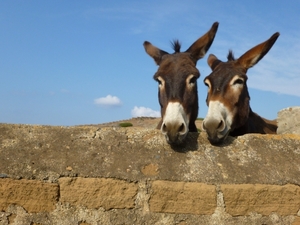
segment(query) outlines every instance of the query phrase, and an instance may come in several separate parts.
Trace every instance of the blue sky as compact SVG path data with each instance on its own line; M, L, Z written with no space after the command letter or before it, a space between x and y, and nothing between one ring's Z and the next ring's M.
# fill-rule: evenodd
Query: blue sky
M152 78L157 69L153 60L144 52L143 43L146 40L165 51L172 52L170 41L178 38L182 44L182 50L186 50L194 41L205 33L215 21L219 21L219 28L213 44L205 57L198 61L197 67L202 75L198 80L199 104L199 117L205 117L207 110L205 102L207 88L203 85L203 79L211 72L206 62L208 54L212 53L225 62L229 48L238 57L249 49L266 40L275 32L280 32L279 38L267 55L255 66L248 71L248 83L252 110L269 119L276 119L278 111L287 107L300 105L300 21L299 17L300 1L263 1L203 1L194 0L178 1L171 0L163 1L112 1L108 0L94 1L54 1L29 1L0 1L0 88L0 123L11 123L58 125L96 124L142 116L157 116L160 109L157 98L157 84Z

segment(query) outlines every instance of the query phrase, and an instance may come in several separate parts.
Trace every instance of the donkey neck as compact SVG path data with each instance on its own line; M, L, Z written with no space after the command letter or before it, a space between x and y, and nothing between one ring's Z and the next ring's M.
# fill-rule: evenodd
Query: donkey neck
M244 125L241 126L231 131L230 134L232 136L238 136L243 135L249 133L272 134L276 134L277 126L277 121L275 120L268 120L260 116L251 110L251 108L250 107L248 118Z

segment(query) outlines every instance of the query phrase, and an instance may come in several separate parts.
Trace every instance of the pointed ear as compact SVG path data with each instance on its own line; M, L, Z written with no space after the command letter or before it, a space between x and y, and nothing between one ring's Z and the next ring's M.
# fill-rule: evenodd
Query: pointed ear
M215 37L215 35L217 31L219 23L217 22L215 22L212 26L210 30L196 41L185 51L189 53L190 53L195 62L197 62L199 59L204 57L206 53L209 49Z
M153 58L157 65L160 65L161 61L163 55L168 54L170 54L152 45L150 42L146 41L145 41L143 45L144 45L145 50L149 56L151 56Z
M214 70L217 65L222 61L218 59L215 55L211 54L208 56L207 62L211 69Z
M249 68L253 66L257 63L266 55L273 45L279 36L280 34L277 32L276 32L266 41L256 46L249 50L245 53L238 59L237 60L236 64L237 63L247 70Z

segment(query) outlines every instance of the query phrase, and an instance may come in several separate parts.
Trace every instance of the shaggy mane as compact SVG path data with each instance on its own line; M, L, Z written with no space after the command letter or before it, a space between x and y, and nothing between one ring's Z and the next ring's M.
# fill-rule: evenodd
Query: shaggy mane
M229 50L229 52L227 56L228 61L234 61L235 60L234 55L232 50Z
M171 43L172 47L175 52L175 53L179 53L180 52L181 44L179 41L180 40L173 40Z

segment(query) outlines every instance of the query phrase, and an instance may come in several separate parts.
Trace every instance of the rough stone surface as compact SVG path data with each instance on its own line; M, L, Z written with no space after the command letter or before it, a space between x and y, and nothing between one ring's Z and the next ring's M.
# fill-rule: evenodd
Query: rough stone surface
M55 205L58 201L59 194L58 189L58 185L56 184L44 183L40 181L24 180L0 179L0 211L5 211L10 204L17 204L23 207L26 211L31 213L38 212L49 212L55 210Z
M278 117L277 122L278 120L278 126L277 133L280 134L292 133L295 134L300 134L300 107L288 107L290 108L286 108L278 112Z
M292 224L293 225L300 225L300 217L296 217Z
M133 208L135 204L135 197L137 193L137 185L133 183L129 183L124 181L111 179L82 178L59 178L60 190L60 201L70 203L74 205L84 206L88 208L97 208L102 207L107 210L114 208Z
M185 225L200 224L211 225L258 224L294 225L299 222L300 210L297 206L300 182L300 135L294 134L266 135L250 134L235 138L231 137L221 146L211 146L204 132L188 134L187 144L175 147L168 145L160 131L145 127L134 127L122 128L117 126L109 127L95 125L85 126L63 127L0 124L0 183L1 195L6 197L0 197L0 225L31 225L35 224L52 225L96 225L100 224L115 225L121 224L170 225L178 224ZM252 206L234 208L240 201L232 196L228 199L228 193L235 193L240 184L267 188L268 189L242 188L240 200L254 202ZM16 196L7 197L10 190ZM240 215L234 216L236 209ZM264 201L259 202L261 195ZM191 207L190 202L196 207ZM46 206L40 207L39 203ZM277 205L276 209L272 205Z
M154 181L152 184L152 191L151 198L149 203L151 211L156 212L184 213L199 214L204 215L211 214L215 211L217 202L216 201L216 187L213 185L209 185L196 183L192 183L163 181Z
M274 212L278 213L280 215L296 215L300 208L300 187L295 185L285 185L283 186L254 184L243 184L239 185L221 185L221 189L223 193L224 197L224 201L226 206L226 212L233 216L246 215L252 212L256 212L263 215L269 215Z
M197 182L211 184L230 184L235 183L285 184L290 183L300 185L300 135L293 134L273 135L248 134L237 138L229 137L226 143L220 146L212 146L208 141L205 133L189 133L186 145L175 147L168 145L160 131L146 128L113 128L109 127L101 128L94 126L59 127L0 124L0 173L2 177L34 179L39 180L46 180L56 183L59 177L91 177L114 178L131 181L137 181L143 179Z

